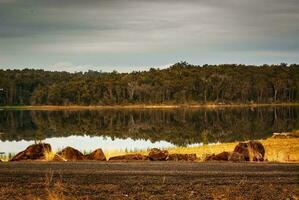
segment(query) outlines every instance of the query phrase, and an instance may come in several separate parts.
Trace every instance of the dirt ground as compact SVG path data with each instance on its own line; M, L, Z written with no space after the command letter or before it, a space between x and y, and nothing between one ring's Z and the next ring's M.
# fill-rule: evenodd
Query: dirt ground
M213 162L209 163L175 162L150 162L144 161L142 162L32 162L12 162L0 163L0 200L9 199L15 200L20 199L86 199L90 200L97 199L244 199L248 200L253 199L299 199L299 164L250 163L229 163Z

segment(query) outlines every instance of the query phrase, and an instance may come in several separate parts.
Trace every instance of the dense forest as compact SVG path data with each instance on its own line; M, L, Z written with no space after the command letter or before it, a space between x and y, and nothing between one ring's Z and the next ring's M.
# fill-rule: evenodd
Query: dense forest
M299 65L295 64L289 65L285 64L256 66L238 65L229 64L223 65L207 65L199 66L191 65L185 62L180 62L166 69L151 69L148 71L142 71L127 73L119 73L114 71L110 73L93 71L73 73L63 72L52 72L40 70L27 69L21 70L0 70L0 105L105 105L128 104L158 104L211 103L260 103L293 102L299 101Z

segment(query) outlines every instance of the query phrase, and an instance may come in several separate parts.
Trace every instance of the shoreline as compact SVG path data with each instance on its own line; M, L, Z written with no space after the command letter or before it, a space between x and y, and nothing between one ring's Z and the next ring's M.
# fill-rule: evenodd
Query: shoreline
M266 162L261 162L264 163L270 162L277 163L299 163L299 138L287 138L285 139L273 138L269 138L260 140L256 140L263 144L265 149L265 158ZM206 155L213 154L218 154L225 151L229 152L233 151L235 147L239 142L238 141L234 142L222 143L217 144L207 145L188 147L175 147L167 149L171 153L177 153L186 154L195 153L199 157L203 158Z
M256 140L263 144L266 151L265 154L265 162L260 163L295 163L299 164L299 138L274 138L270 137L270 138L260 140ZM171 154L196 154L198 160L194 162L200 163L205 162L204 159L207 155L216 154L223 152L232 152L239 141L235 141L237 142L232 142L211 144L199 145L188 147L178 147L180 146L165 148L162 150L166 150ZM149 150L143 149L127 152L122 150L114 150L103 150L104 154L109 161L109 157L128 155L132 154L136 154L147 155ZM3 163L8 161L8 160L0 155L0 159L2 158ZM45 160L41 162L54 162L51 160ZM54 151L54 153L48 156L53 156L58 152ZM31 162L36 162L35 160ZM17 152L15 155L20 152Z
M54 105L36 105L14 106L0 106L0 109L15 110L94 110L115 109L184 109L197 109L201 108L206 109L229 108L245 108L247 107L252 108L261 107L292 106L299 106L299 103L276 103L266 104L261 103L263 104L143 104L121 105L69 105L65 106L59 105L58 106Z

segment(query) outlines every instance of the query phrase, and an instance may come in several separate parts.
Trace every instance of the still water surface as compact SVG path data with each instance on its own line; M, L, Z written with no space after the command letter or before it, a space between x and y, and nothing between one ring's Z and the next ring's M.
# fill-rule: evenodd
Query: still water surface
M273 132L277 132L288 131L294 129L299 129L299 107L294 106L290 107L274 107L240 108L202 109L138 109L84 110L53 110L49 111L25 110L0 110L0 152L11 153L16 153L22 150L32 143L41 141L50 143L54 150L62 149L67 146L71 146L83 151L89 151L100 147L106 150L129 150L144 149L156 147L186 146L211 143L241 141L251 139L262 139L271 136Z

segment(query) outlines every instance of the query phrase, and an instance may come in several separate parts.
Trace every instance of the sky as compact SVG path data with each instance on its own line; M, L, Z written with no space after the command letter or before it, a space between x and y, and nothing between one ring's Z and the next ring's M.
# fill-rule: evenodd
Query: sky
M229 63L248 64L299 63L299 0L139 0L8 0L0 0L0 69L12 69L35 68L55 71L81 71L94 70L111 71L116 70L122 72L144 70L154 67L164 68L180 61L186 61L192 64L222 64Z

